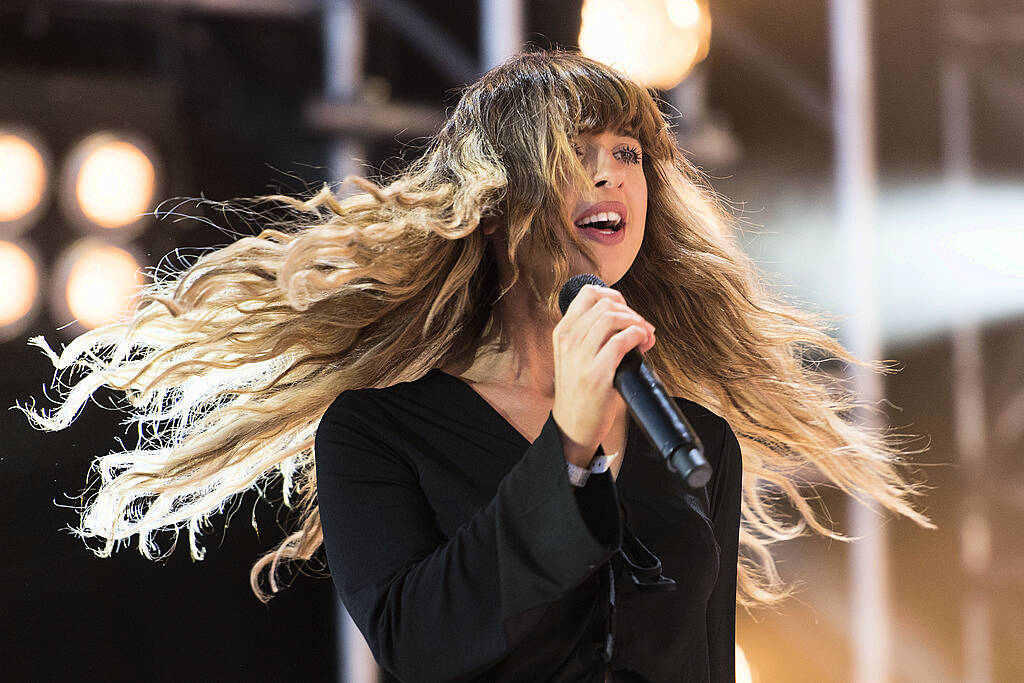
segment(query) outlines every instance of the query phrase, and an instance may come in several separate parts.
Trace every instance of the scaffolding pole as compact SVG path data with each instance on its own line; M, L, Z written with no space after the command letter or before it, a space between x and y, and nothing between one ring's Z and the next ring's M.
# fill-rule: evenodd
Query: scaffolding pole
M325 97L317 111L358 113L362 111L359 100L363 76L366 9L360 0L323 0ZM480 32L482 51L480 62L485 69L495 66L520 50L523 40L523 0L480 0ZM340 601L336 599L335 624L338 678L343 683L361 683L380 680L380 671L364 639ZM375 6L377 11L429 55L460 55L458 48L442 30L436 30L427 17L400 0L390 0ZM350 124L342 127L345 132L331 139L329 153L329 176L336 181L362 171L360 160L365 159L366 152L363 140ZM471 76L466 67L469 59L441 59L443 66L464 80Z
M484 70L489 70L520 50L524 39L524 12L522 0L480 0L480 29L481 63Z
M330 103L351 104L357 102L362 84L365 23L365 12L360 0L323 0L323 40L325 97ZM378 680L378 667L362 635L338 597L335 596L335 651L338 680L342 683L368 683ZM334 182L342 181L346 176L360 173L359 160L365 158L365 149L362 141L352 133L334 136L329 142L328 157L329 178ZM341 187L342 194L352 189Z
M956 445L966 489L960 532L961 560L968 580L962 610L964 681L971 683L987 683L993 679L991 607L987 589L991 565L991 527L983 484L986 448L984 394L983 390L981 329L978 320L963 320L955 325L952 336L953 396ZM970 96L970 79L961 50L954 48L945 57L941 79L943 150L943 165L949 200L955 205L961 203L971 184L972 172Z
M365 11L360 0L324 0L324 62L325 96L328 101L340 104L358 104L363 79L364 40L365 30ZM334 136L330 141L328 165L331 179L338 182L348 175L357 174L362 171L359 161L365 158L365 150L362 140L353 133Z
M876 167L869 0L831 0L830 5L830 40L834 133L836 213L839 251L845 255L846 311L848 321L843 330L845 344L858 359L877 360L882 356L878 307L875 246ZM862 683L881 683L891 679L887 535L876 505L851 499L849 511L853 536L862 538L851 546L851 627L853 658L853 680ZM883 399L883 385L879 375L859 368L850 368L851 386L870 408L856 416L862 423L878 427L876 408Z

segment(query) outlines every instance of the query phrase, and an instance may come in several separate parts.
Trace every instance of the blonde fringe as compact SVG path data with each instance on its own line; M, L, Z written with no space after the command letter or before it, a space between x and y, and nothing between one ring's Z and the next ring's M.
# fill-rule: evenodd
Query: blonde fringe
M202 558L201 532L242 492L280 480L286 505L299 511L298 527L254 565L249 578L255 594L265 602L283 587L277 576L291 561L308 562L322 545L312 446L319 418L340 391L411 381L447 362L472 356L486 333L501 337L500 321L491 315L500 290L480 225L489 220L505 231L516 280L521 247L534 246L549 254L557 282L569 276L565 238L592 260L592 254L563 220L561 186L586 180L568 138L575 130L628 129L643 145L650 204L644 247L618 287L632 306L658 328L659 342L646 356L672 393L703 403L730 422L742 446L744 462L738 596L744 606L776 604L797 590L781 580L770 551L770 545L812 532L846 541L811 504L808 475L930 528L930 521L908 501L924 489L900 475L903 459L897 437L864 427L850 418L859 405L811 356L884 370L855 360L829 335L824 321L792 307L770 292L728 231L731 221L699 175L679 153L649 93L624 77L583 57L567 53L537 53L515 57L470 88L424 156L388 185L347 177L362 193L340 200L327 185L308 200L276 195L253 202L250 215L264 202L290 210L289 217L198 259L194 264L149 286L132 320L84 333L57 355L41 338L32 339L52 359L63 396L53 412L18 406L39 429L58 430L70 424L96 390L104 386L123 392L140 438L136 447L95 459L98 490L84 506L77 535L103 540L93 552L106 557L137 535L139 552L152 559L168 554L155 543L158 532L186 530L192 556ZM543 292L526 280L537 300L556 312L557 291ZM776 502L788 503L797 515L791 524Z

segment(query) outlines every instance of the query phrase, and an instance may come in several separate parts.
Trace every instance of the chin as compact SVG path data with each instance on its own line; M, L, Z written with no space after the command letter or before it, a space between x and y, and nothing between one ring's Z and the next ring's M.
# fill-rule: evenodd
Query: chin
M602 269L599 277L610 287L619 282L625 274L625 271L619 268L612 269Z
M606 285L611 286L621 280L629 270L631 263L627 264L619 263L604 263L599 260L597 270L580 254L575 259L571 259L570 264L570 275L590 273L596 274Z

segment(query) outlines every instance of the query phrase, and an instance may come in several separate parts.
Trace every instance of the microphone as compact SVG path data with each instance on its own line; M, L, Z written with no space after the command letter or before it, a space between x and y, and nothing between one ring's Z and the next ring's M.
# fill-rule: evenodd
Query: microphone
M678 474L691 489L700 489L710 480L712 470L703 453L703 447L697 435L652 369L645 364L641 353L634 348L626 353L615 372L613 384L622 396L630 412L655 450L664 459L668 469ZM559 295L559 305L563 316L571 302L585 285L608 286L593 273L572 276L561 289Z

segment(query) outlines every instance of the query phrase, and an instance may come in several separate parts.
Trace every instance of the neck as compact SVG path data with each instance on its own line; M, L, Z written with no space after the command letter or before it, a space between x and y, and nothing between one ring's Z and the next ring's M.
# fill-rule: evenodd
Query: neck
M520 279L496 304L493 314L500 324L508 344L503 350L497 342L479 346L468 366L464 366L454 373L473 383L494 384L516 389L540 398L554 398L554 369L552 335L559 318L550 316L541 304L534 300L528 284L522 279L526 273L520 272ZM502 242L497 245L499 279L503 289L511 279L511 271Z
M526 283L518 283L499 303L496 310L509 343L506 351L494 353L489 360L492 372L492 381L522 389L549 398L554 396L554 370L552 336L557 320L551 320L543 309L533 299Z
M519 282L496 303L492 314L500 324L507 344L502 349L499 340L478 346L472 359L460 367L452 367L451 372L472 383L499 385L506 388L513 388L540 398L554 398L554 369L552 335L558 319L552 319L533 298L526 283Z

